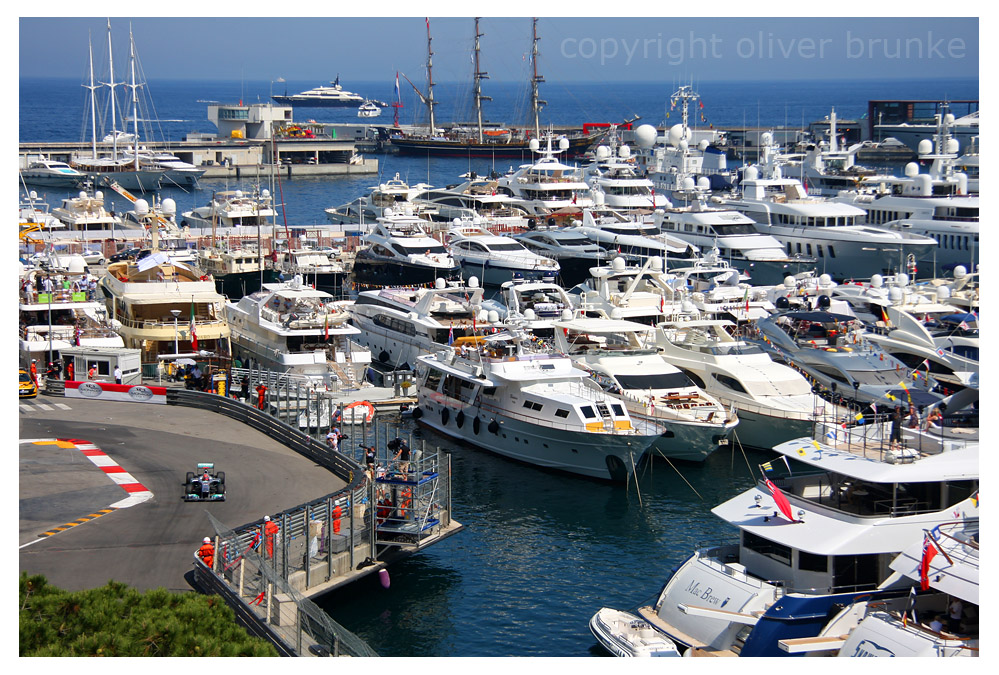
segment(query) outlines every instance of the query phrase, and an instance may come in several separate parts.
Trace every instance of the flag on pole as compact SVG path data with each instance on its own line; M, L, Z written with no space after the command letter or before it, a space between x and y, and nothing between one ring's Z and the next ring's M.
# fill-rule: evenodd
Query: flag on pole
M324 315L324 340L328 342L329 336L328 313Z
M962 321L959 325L959 327L963 330L969 330L969 325L964 321Z
M945 356L945 353L943 349L942 348L938 348L936 351L937 355L943 357Z
M192 351L198 352L198 345L196 332L195 313L195 306L192 300L191 309L191 313L189 331Z
M454 342L453 324L449 327L448 343L447 343L450 347Z
M858 425L860 425L864 424L864 418L863 413L859 412L855 415L855 419Z
M744 299L745 311L748 312L749 310L749 295L748 286L745 290L744 295Z
M791 522L796 522L792 514L791 506L785 495L780 490L769 478L765 478L765 483L768 489L771 493L778 508L785 517Z
M920 568L920 582L921 590L925 591L929 589L929 573L930 563L937 553L937 549L932 537L928 533L924 533L924 538Z
M395 92L396 100L399 101L401 100L401 95L399 79L399 73L397 72L395 80Z

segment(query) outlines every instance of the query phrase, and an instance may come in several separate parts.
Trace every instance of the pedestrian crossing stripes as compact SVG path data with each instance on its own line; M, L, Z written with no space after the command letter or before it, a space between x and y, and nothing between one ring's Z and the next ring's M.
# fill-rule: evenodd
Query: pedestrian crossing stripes
M44 532L38 535L40 537L47 537L77 526L113 512L117 508L110 508L102 509L67 523L61 526L52 528L50 531Z
M64 410L72 410L72 407L66 404L57 402L51 403L43 403L38 401L24 402L23 401L19 403L19 409L23 412L51 411L55 409Z

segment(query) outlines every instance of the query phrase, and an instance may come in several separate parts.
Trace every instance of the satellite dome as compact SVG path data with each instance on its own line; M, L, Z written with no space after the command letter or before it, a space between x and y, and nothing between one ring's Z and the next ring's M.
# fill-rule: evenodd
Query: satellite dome
M566 308L562 310L561 315L561 321L568 321L573 318L573 314L571 309Z
M928 139L922 139L917 146L917 153L920 155L930 154L933 150L933 146L932 142Z
M569 140L564 136L559 139L559 143L558 145L560 150L564 151L569 149L570 145Z
M744 180L757 180L759 177L759 172L758 168L754 166L751 166L746 169L745 173Z
M663 259L659 256L654 256L650 259L651 263L650 267L652 271L657 272L661 272L663 269Z
M682 179L681 186L682 190L692 190L695 186L695 182L693 178L689 176L687 176Z
M261 192L261 197L267 199L265 198L269 198L271 194L268 189L264 188Z
M760 137L760 146L770 146L773 142L773 135L769 132L764 132Z
M684 137L683 126L680 124L676 124L669 129L667 139L670 145L674 147L677 147L679 143Z
M709 147L709 143L706 139L702 139L702 140L698 142L697 146L700 151L703 152Z
M597 160L605 160L610 157L610 148L604 145L596 147L595 156Z
M706 190L710 189L710 179L705 176L700 176L697 180L697 187Z
M912 178L919 174L919 168L918 164L914 162L911 162L906 164L904 168L904 172L906 177Z
M445 279L440 277L435 280L434 287L437 289L441 289L445 288L446 284Z
M902 301L903 293L901 289L897 287L893 287L889 289L889 298L893 305Z
M876 274L871 277L871 287L876 288L881 288L883 285L883 278L880 274Z
M958 140L954 138L951 138L946 141L946 147L945 149L948 154L957 154L959 151L960 145Z
M937 293L936 292L937 301L941 303L946 303L950 299L951 295L950 287L942 286L936 289Z
M174 199L170 198L162 199L161 205L160 203L161 210L165 215L172 216L176 215L176 203Z
M527 308L524 312L524 318L529 321L535 321L537 317L535 311L531 308Z
M631 151L630 147L626 145L622 145L619 149L619 157L626 159L631 156Z
M954 268L953 275L955 279L963 279L967 274L967 269L963 265L959 265Z
M909 276L905 273L900 273L897 277L897 281L899 286L906 286L910 280Z
M783 283L784 287L796 287L796 281L793 276L789 275L784 278Z
M955 118L953 114L949 113L947 113L946 115L945 113L943 120L944 124L949 125L953 124L955 122Z
M479 284L479 279L475 276L470 276L466 284L471 288L478 288Z
M689 142L685 139L681 139L678 144L678 148L682 151L686 152L689 148Z
M498 310L488 310L488 319L490 323L498 323L500 318Z
M139 199L134 202L134 210L137 215L144 215L148 214L149 210L149 206L148 202L144 199Z
M624 271L626 264L625 259L619 256L612 259L612 266L615 271Z
M235 198L239 199L243 197L243 192L240 190L236 190L234 194Z
M647 124L643 124L638 127L634 134L635 140L639 147L645 149L649 149L653 147L658 136L658 132L654 126Z
M529 149L534 152L538 152L539 148L539 144L538 139L532 138L529 142Z
M831 276L826 273L822 273L819 278L819 284L824 287L829 286L832 282Z

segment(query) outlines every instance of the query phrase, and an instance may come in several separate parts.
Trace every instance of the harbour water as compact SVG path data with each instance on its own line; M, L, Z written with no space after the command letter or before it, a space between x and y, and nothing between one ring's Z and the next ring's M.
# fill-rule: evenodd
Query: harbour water
M385 656L580 656L600 655L586 622L600 606L632 608L652 598L670 573L699 543L730 539L737 534L709 512L712 507L750 485L758 475L757 464L773 458L773 454L722 447L702 464L671 464L660 458L634 485L611 485L539 470L453 443L427 432L422 438L453 453L454 515L467 530L391 568L391 588L383 590L375 576L319 599L330 615ZM708 120L715 125L805 125L828 114L833 105L842 119L859 118L872 98L978 98L978 80L947 81L760 83L706 83L698 87ZM324 209L347 202L397 173L407 182L454 183L461 172L507 170L483 160L446 159L428 160L380 155L380 176L283 180L275 196L291 225L326 223ZM615 121L640 114L644 123L662 123L670 82L553 86L544 93L549 102L544 118L551 122ZM150 88L166 139L178 140L190 131L213 132L203 100L265 102L272 90L270 82L152 82ZM84 91L77 80L21 80L20 141L81 140ZM491 83L490 118L514 123L519 85ZM181 212L208 202L211 192L240 186L205 179L199 191L164 190L160 196L173 198ZM353 110L295 110L296 118L348 122L358 121ZM391 101L391 82L348 84L349 89ZM459 100L457 85L440 89L440 119L452 119L451 100ZM413 123L416 104L408 97L401 122ZM68 193L37 191L53 207ZM287 82L289 92L314 87L316 82ZM407 431L412 421L397 421ZM127 208L119 198L116 211Z

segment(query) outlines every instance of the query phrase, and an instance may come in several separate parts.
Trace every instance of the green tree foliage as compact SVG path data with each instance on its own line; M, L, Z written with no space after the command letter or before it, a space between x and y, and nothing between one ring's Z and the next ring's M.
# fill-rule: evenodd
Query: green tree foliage
M19 618L20 656L278 656L275 647L265 640L251 636L236 623L234 613L219 597L194 593L173 593L161 588L142 593L114 580L99 588L74 592L63 590L49 584L44 576L21 573L20 577Z

